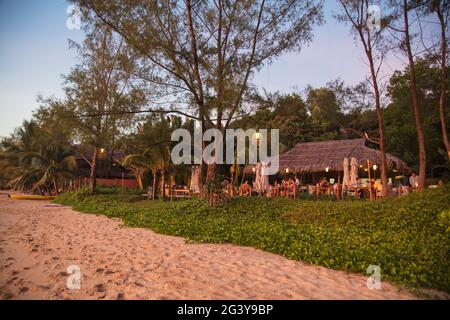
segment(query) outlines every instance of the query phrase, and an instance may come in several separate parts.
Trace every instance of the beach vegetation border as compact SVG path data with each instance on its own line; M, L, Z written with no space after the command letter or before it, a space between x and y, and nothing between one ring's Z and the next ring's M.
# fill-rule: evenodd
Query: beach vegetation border
M106 194L90 195L88 190L64 193L54 202L71 206L78 211L122 219L125 226L148 228L159 233L183 237L190 241L204 243L228 243L256 248L293 259L334 269L365 274L370 265L380 266L382 279L415 288L436 289L450 293L450 210L450 186L375 202L363 201L342 201L298 199L236 198L222 206L212 208L204 201L197 199L170 202L141 200L138 196L131 194Z

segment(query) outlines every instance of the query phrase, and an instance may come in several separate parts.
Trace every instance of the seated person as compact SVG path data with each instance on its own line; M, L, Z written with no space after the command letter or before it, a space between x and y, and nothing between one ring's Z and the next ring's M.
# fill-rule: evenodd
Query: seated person
M362 186L362 185L361 181L359 177L356 177L355 183L354 181L351 185L351 187L355 189L357 188L361 188Z
M222 191L227 192L229 192L230 183L229 182L227 179L224 179L221 184L221 187Z
M228 186L229 182L227 179L224 179L221 183L222 188L226 188Z
M275 180L273 186L270 186L271 191L271 195L274 196L278 196L280 191L280 185L277 180Z
M382 185L380 180L375 180L374 184L373 185L374 189L377 191L381 192L382 190Z
M329 184L327 180L326 177L322 177L319 182L319 187L322 188L326 188L330 185Z
M334 183L333 185L332 183L332 188L334 193L337 193L339 191L338 187L338 183Z
M248 185L248 180L247 180L241 185L240 190L240 195L242 196L246 196L250 195L251 191L251 188L249 184Z
M360 198L363 196L363 192L362 185L361 181L359 177L356 177L355 183L354 181L350 186L350 189L356 191L357 193L357 197Z
M288 184L288 188L289 192L295 192L296 188L296 185L294 180L293 179L289 179Z

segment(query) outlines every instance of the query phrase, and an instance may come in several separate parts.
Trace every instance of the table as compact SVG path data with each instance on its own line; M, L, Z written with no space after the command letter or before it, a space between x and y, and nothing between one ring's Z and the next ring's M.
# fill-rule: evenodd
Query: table
M172 189L172 191L170 195L171 198L177 198L175 199L182 198L191 198L192 196L191 191L188 189Z

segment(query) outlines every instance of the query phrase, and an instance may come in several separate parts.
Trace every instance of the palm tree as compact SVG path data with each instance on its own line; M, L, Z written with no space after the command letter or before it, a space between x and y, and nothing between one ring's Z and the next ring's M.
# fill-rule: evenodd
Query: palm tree
M31 190L33 191L51 185L53 189L54 194L58 194L60 183L67 181L74 177L74 171L77 166L76 160L71 151L62 149L60 146L56 146L49 144L41 150L37 152L34 151L25 153L21 158L21 163L24 168L26 168L25 172L11 182L16 188L22 189L31 182L33 183Z
M135 177L141 190L143 190L143 179L146 173L152 172L153 179L152 188L152 199L155 199L157 179L158 174L160 174L161 188L161 195L164 199L164 188L167 172L170 168L170 154L165 146L161 142L146 148L143 152L139 153L129 154L122 160L121 165L131 171Z
M141 153L132 154L128 155L122 160L121 165L131 171L135 177L141 190L145 189L144 188L143 181L144 175L151 171L153 171L155 176L155 172L151 169L153 168L152 163L153 160L147 149Z
M170 156L171 154L171 143L170 135L172 126L180 125L173 119L167 118L161 115L156 115L155 117L147 119L145 123L141 125L139 132L130 140L125 142L124 149L129 151L129 154L120 162L122 166L132 171L141 189L143 189L143 179L144 175L151 171L153 176L153 181L152 198L155 199L158 174L160 177L160 192L163 199L165 198L165 187L166 175L172 168Z
M40 128L38 124L32 121L25 121L21 127L9 138L4 139L1 143L0 160L3 169L4 175L8 181L8 185L16 189L21 190L29 189L34 192L53 188L53 193L58 193L60 184L67 181L74 176L74 171L76 167L76 160L69 148L59 143L55 143L53 138L47 131Z

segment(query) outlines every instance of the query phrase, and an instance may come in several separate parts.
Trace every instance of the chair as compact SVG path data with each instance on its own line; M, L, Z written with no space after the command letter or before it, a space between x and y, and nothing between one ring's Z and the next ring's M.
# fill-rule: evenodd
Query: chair
M348 187L346 192L347 196L352 196L356 198L357 199L359 199L359 195L360 196L358 191L357 188L349 187Z

